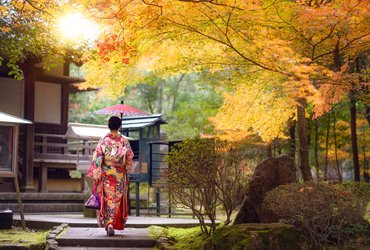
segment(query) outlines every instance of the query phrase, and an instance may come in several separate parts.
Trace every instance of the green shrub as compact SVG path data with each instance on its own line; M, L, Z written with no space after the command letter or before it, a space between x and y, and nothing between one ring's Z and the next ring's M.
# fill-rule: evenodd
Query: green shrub
M226 216L225 224L231 223L231 216L236 207L241 204L245 194L247 181L246 174L247 165L244 159L243 149L232 143L218 139L212 138L203 139L199 138L192 138L179 143L168 153L167 160L169 166L164 172L159 187L168 192L172 203L176 206L181 208L190 209L199 221L202 231L208 234L212 234L216 227L216 208L221 206ZM207 217L211 222L209 227L205 226Z
M267 193L264 203L270 209L284 221L294 225L306 235L314 248L326 247L331 242L336 242L340 247L347 240L362 233L367 230L367 223L364 219L367 203L361 202L358 194L354 194L351 189L344 186L325 183L294 183L281 186Z

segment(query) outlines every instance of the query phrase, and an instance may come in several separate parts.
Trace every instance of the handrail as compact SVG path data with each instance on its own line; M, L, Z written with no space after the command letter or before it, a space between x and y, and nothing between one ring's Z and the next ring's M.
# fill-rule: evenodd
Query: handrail
M53 134L35 133L35 138L39 138L39 140L41 136L41 141L34 141L34 155L35 161L39 161L41 159L47 159L51 160L56 159L60 160L64 158L66 162L74 161L79 162L79 160L89 160L98 142L99 141L88 140L84 140L79 138L75 139L65 139L63 135L57 134ZM63 141L59 141L59 139L63 139Z

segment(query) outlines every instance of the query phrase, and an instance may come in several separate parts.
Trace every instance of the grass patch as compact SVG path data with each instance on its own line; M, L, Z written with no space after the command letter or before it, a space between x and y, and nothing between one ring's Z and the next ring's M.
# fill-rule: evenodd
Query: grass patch
M13 227L12 229L2 230L0 230L0 247L3 246L22 246L27 247L33 250L44 249L45 249L46 243L46 237L49 232L49 230L45 231L46 230L36 230L28 229L24 230L21 228Z
M177 228L171 227L167 228L155 226L151 226L150 229L152 237L157 238L164 236L168 237L172 245L177 249L191 250L196 249L210 249L211 239L209 236L202 233L200 227L186 228Z

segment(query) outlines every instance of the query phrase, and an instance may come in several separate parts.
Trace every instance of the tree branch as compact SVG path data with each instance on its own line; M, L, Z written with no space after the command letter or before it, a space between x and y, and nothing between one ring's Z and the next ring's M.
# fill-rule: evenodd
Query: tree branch
M27 2L30 6L36 10L37 10L46 14L53 18L54 18L56 17L49 12L43 9L38 7L30 0L25 0L25 2Z
M160 8L160 15L164 14L163 13L163 6L156 4L152 2L150 3L145 0L142 0L143 3L147 5L156 7Z
M179 0L177 1L183 2L200 3L208 3L214 5L220 6L227 7L235 8L239 10L245 10L239 7L231 6L226 4L220 3L215 0Z

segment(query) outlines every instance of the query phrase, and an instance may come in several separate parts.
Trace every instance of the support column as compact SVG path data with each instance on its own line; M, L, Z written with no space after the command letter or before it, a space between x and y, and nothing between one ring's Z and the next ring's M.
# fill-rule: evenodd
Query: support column
M34 141L35 125L31 124L26 126L25 131L25 141L24 162L24 166L22 170L22 184L21 189L26 192L32 192L36 190L33 184L34 164L33 165L34 153ZM23 69L24 75L25 88L24 99L24 118L34 122L35 98L35 92L36 70L35 65L37 60L33 59L29 59L24 65Z
M61 125L63 128L67 128L68 124L68 120L69 102L69 85L67 84L62 84L61 103ZM65 130L64 132L66 132Z

